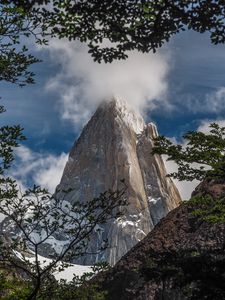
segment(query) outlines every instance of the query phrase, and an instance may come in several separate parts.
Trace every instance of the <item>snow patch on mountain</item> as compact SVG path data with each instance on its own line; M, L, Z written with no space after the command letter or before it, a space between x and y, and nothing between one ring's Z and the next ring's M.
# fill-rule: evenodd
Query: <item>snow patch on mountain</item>
M143 119L139 113L135 111L130 107L128 105L126 102L119 97L117 95L114 99L115 106L115 110L119 113L119 116L122 120L127 126L128 128L132 128L135 133L137 134L141 134L145 127L145 123Z
M81 276L85 274L86 273L93 272L92 267L93 266L87 266L74 264L70 264L69 266L62 271L55 271L53 274L56 279L59 280L63 279L67 281L72 281L73 277L76 276ZM33 264L36 262L34 254L32 251L30 251L31 255L27 256L23 256L20 252L16 251L14 251L15 255L22 261L28 261ZM41 269L46 267L52 263L52 259L50 259L40 255L38 255L38 261L40 265ZM60 267L62 264L60 263L56 266Z

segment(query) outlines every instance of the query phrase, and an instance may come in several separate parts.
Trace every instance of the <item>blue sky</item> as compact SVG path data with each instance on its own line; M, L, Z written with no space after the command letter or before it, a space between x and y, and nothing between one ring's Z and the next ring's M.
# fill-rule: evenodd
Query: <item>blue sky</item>
M135 54L128 63L105 68L94 64L87 55L84 48L74 46L62 41L53 43L47 49L37 49L32 46L32 50L37 57L43 59L42 63L34 65L32 69L36 74L36 84L22 88L8 84L1 83L1 98L8 111L1 117L1 124L20 124L24 127L27 140L24 144L23 151L20 151L18 163L15 174L24 184L34 181L41 183L48 179L50 190L54 186L61 175L61 171L66 160L66 156L82 127L96 107L101 97L107 97L111 92L122 94L130 99L134 94L133 102L145 115L146 121L155 121L160 133L179 140L185 131L196 129L213 120L225 120L225 45L211 45L208 36L191 32L186 32L178 35L156 55L143 56ZM36 160L36 165L24 172L20 172L21 167L30 163L32 159ZM55 180L51 183L51 178L55 176ZM57 171L59 175L54 175Z

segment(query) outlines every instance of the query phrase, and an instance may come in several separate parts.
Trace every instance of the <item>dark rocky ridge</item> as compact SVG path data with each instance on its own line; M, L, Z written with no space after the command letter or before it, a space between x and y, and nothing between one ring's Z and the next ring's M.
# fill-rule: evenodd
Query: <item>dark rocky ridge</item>
M183 204L171 212L157 224L155 228L140 242L133 248L117 263L113 269L104 274L99 275L96 279L101 289L107 291L107 300L111 300L115 299L122 300L187 300L191 299L199 300L203 299L214 300L218 300L225 299L225 226L224 222L218 223L213 223L207 222L193 215L193 208L188 204ZM225 185L224 183L211 183L210 186L211 195L216 199L223 196ZM202 183L196 190L194 194L205 192L203 189L204 183Z

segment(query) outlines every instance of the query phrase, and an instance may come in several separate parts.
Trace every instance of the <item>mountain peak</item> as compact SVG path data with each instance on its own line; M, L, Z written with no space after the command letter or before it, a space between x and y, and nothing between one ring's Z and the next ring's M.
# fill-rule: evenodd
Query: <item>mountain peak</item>
M171 179L167 177L163 161L160 156L152 156L153 139L157 136L157 130L155 125L151 123L146 125L142 117L136 112L122 99L115 97L110 101L102 103L84 129L71 150L58 190L66 190L70 188L71 192L66 195L65 201L72 203L79 201L85 201L99 196L99 194L110 189L115 191L121 188L121 179L125 180L127 188L125 194L129 204L126 208L126 212L122 217L102 225L98 231L92 234L88 249L88 253L96 253L104 240L108 240L109 248L99 254L85 255L75 263L90 265L99 261L106 261L113 265L134 245L145 237L148 232L152 230L159 220L180 203L180 196Z
M104 111L108 111L112 117L113 117L119 121L123 122L137 134L140 134L144 129L146 125L144 120L140 114L140 113L136 111L130 106L128 102L127 102L123 99L117 96L114 96L110 101L106 101L102 103L97 111L99 110Z

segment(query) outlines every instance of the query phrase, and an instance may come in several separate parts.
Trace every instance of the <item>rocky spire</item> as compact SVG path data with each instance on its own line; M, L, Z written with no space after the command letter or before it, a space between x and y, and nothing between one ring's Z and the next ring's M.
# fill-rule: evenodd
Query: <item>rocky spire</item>
M60 183L57 189L63 189L72 188L73 190L66 196L66 200L71 202L83 199L90 199L96 197L101 193L109 189L115 190L118 188L121 178L125 180L127 187L126 196L129 203L124 216L99 227L91 238L90 244L89 248L90 252L95 252L104 239L108 238L109 248L100 254L96 255L86 255L76 262L89 265L101 260L107 260L112 266L132 247L146 236L148 232L152 230L159 220L180 203L180 196L176 188L170 178L166 177L166 170L161 156L152 156L151 152L153 145L153 138L157 136L157 130L155 125L151 123L146 125L142 117L129 108L126 103L117 98L100 106L83 130L80 136L73 146Z

